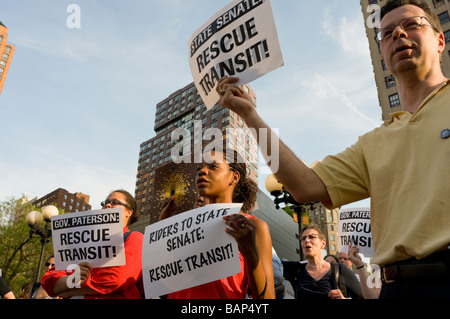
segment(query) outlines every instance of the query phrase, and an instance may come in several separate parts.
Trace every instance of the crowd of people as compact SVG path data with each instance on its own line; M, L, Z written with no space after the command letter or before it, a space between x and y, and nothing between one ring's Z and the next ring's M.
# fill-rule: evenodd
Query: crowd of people
M392 114L391 120L360 138L355 144L340 154L327 157L312 168L307 167L285 144L278 140L280 164L275 176L298 202L320 202L330 210L366 198L371 198L371 219L375 250L372 262L380 266L383 283L381 289L368 286L368 275L356 246L350 246L349 252L323 258L322 251L326 243L323 231L318 225L309 225L303 228L300 237L306 263L295 261L279 261L273 249L269 229L266 223L250 214L256 200L256 187L246 175L246 168L237 157L237 152L215 152L198 167L197 184L199 199L194 207L215 203L243 203L242 213L225 217L226 232L235 239L239 247L241 272L234 276L196 287L172 293L160 298L177 299L246 299L267 299L282 298L284 293L280 284L284 279L292 285L296 299L339 299L450 298L450 216L447 211L450 207L450 171L447 166L450 153L450 82L444 75L440 66L442 53L446 43L439 19L425 2L417 0L388 0L381 10L381 24L376 34L385 65L395 77L404 111ZM47 298L95 298L102 299L143 298L141 254L143 235L137 232L129 232L128 228L137 218L136 202L129 193L119 190L111 193L102 204L103 208L122 207L126 258L126 265L95 269L88 263L80 263L81 282L74 288L68 284L68 272L49 269L42 278L42 286L32 293ZM257 113L253 99L238 84L238 78L226 77L218 82L217 88L221 104L236 113L258 133L260 128L270 129ZM173 197L166 201L161 213L161 220L172 216L176 202ZM267 154L271 154L271 139L267 139Z

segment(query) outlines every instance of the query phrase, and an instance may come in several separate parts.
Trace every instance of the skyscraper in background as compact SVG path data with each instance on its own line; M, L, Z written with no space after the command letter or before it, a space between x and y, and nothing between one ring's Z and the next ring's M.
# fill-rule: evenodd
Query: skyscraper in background
M383 120L390 120L389 114L395 112L400 111L402 108L395 79L391 72L387 69L380 52L377 41L375 39L375 28L373 28L373 20L371 16L372 12L369 6L373 5L384 6L388 0L361 0L361 4L372 61L380 105L382 109L382 114ZM450 18L449 14L450 10L450 0L425 0L438 16L445 36L446 46L442 54L442 68L445 76L450 77Z
M207 135L213 128L216 133L221 133L219 138L225 140L228 148L237 150L247 164L247 172L249 177L258 183L258 147L256 140L240 116L216 103L212 110L207 110L193 82L174 93L156 105L155 130L156 136L140 145L135 195L141 217L136 223L131 226L130 230L145 232L145 227L158 221L163 200L175 194L178 207L176 214L191 210L198 196L195 183L198 164L194 162L177 164L173 162L172 152L175 146L181 144L191 151L191 156L195 155L195 149L211 142L218 138ZM272 243L280 258L285 258L289 260L298 260L300 256L299 239L299 225L283 209L277 210L273 201L262 191L258 189L256 206L252 214L265 221L269 226L272 239ZM326 231L327 239L327 254L335 254L337 250L337 214L339 210L329 211L319 204L315 204L309 211L309 219L323 226ZM177 134L172 139L172 134L177 129L182 129L190 138L179 139ZM256 97L250 85L243 86L253 98L256 106ZM177 147L174 155L187 155L179 153Z
M8 29L0 20L0 94L1 94L10 66L12 58L14 54L15 50L15 46L7 42L8 34Z
M180 143L191 150L192 155L204 143L211 143L217 136L213 137L208 135L212 128L221 133L220 139L226 139L229 147L236 150L244 159L248 168L248 176L257 183L258 173L258 149L256 141L241 118L233 112L217 104L211 110L207 110L194 84L194 82L175 92L156 105L156 113L154 129L156 133L155 137L141 144L139 156L135 196L141 217L134 229L143 231L146 225L159 221L160 208L165 198L175 194L179 208L177 212L191 210L197 198L195 181L198 163L190 162L178 164L174 163L172 157L173 147ZM184 139L172 138L172 132L177 129L182 129L189 134L190 138ZM256 99L249 85L244 86L252 96Z

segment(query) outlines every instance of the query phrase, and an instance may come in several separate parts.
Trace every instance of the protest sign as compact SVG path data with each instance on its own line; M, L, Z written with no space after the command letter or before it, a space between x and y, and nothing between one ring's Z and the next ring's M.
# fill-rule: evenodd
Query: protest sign
M177 215L146 227L145 231L142 258L142 271L146 298L148 299L189 288L235 275L241 271L238 247L235 239L226 233L223 216L239 213L243 204L213 204Z
M338 230L339 244L339 251L347 252L350 244L358 247L360 252L366 257L373 257L374 251L371 229L370 214L370 208L353 208L349 209L341 209L340 214Z
M240 78L238 85L244 85L284 65L273 15L270 0L236 0L217 13L206 23L195 32L189 41L189 63L196 87L208 109L212 108L219 101L219 96L215 89L219 79L225 76L235 76Z
M122 210L121 208L110 209L72 213L52 217L51 221L55 263L56 270L66 270L68 266L85 262L89 262L95 268L126 265L123 235Z

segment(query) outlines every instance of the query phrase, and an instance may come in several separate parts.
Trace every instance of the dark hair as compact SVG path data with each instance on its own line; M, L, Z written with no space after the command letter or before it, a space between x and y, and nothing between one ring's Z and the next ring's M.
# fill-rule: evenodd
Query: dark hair
M402 6L409 5L413 5L418 7L422 9L426 13L426 17L429 18L434 27L440 32L442 32L442 30L439 18L426 2L418 0L389 0L381 9L381 21L386 14Z
M138 211L137 210L137 205L136 201L132 195L128 192L124 190L116 190L112 192L111 191L110 195L113 193L120 193L125 196L126 200L130 210L132 211L132 216L131 214L130 218L128 222L128 225L132 225L134 223L138 220L140 216Z
M335 261L335 262L339 264L339 259L334 255L330 255L332 254L325 256L324 259L329 258L327 257L332 257Z
M243 203L242 212L245 213L250 214L255 206L256 202L258 188L256 183L252 179L247 176L247 166L242 156L235 150L227 146L227 140L225 139L222 144L217 145L210 149L211 146L205 142L202 146L203 151L214 151L223 153L223 158L229 166L231 171L240 173L240 177L239 181L234 190L232 200L233 203ZM216 148L221 145L222 148Z
M233 195L233 203L243 203L242 212L250 214L256 203L257 193L257 184L251 179L247 175L247 166L242 158L236 150L225 148L224 152L224 157L229 165L230 169L235 172L239 172L240 176L239 181L234 190ZM233 158L229 158L229 154L233 154Z

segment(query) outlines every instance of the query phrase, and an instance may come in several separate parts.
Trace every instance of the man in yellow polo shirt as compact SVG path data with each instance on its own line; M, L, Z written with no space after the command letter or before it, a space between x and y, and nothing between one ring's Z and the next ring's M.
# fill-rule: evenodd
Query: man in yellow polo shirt
M391 120L373 131L359 138L357 143L340 154L328 157L310 169L283 143L279 140L279 170L274 174L298 202L320 201L330 209L370 197L372 228L375 250L373 262L382 267L383 287L380 298L450 298L450 177L450 83L441 71L440 58L445 46L445 40L438 18L425 2L414 0L388 0L381 12L381 26L376 33L386 66L395 76L404 111L393 114ZM221 103L241 116L249 126L258 129L268 127L257 113L250 99L236 84L237 78L220 79L217 90L221 96ZM271 154L271 144L265 154Z

